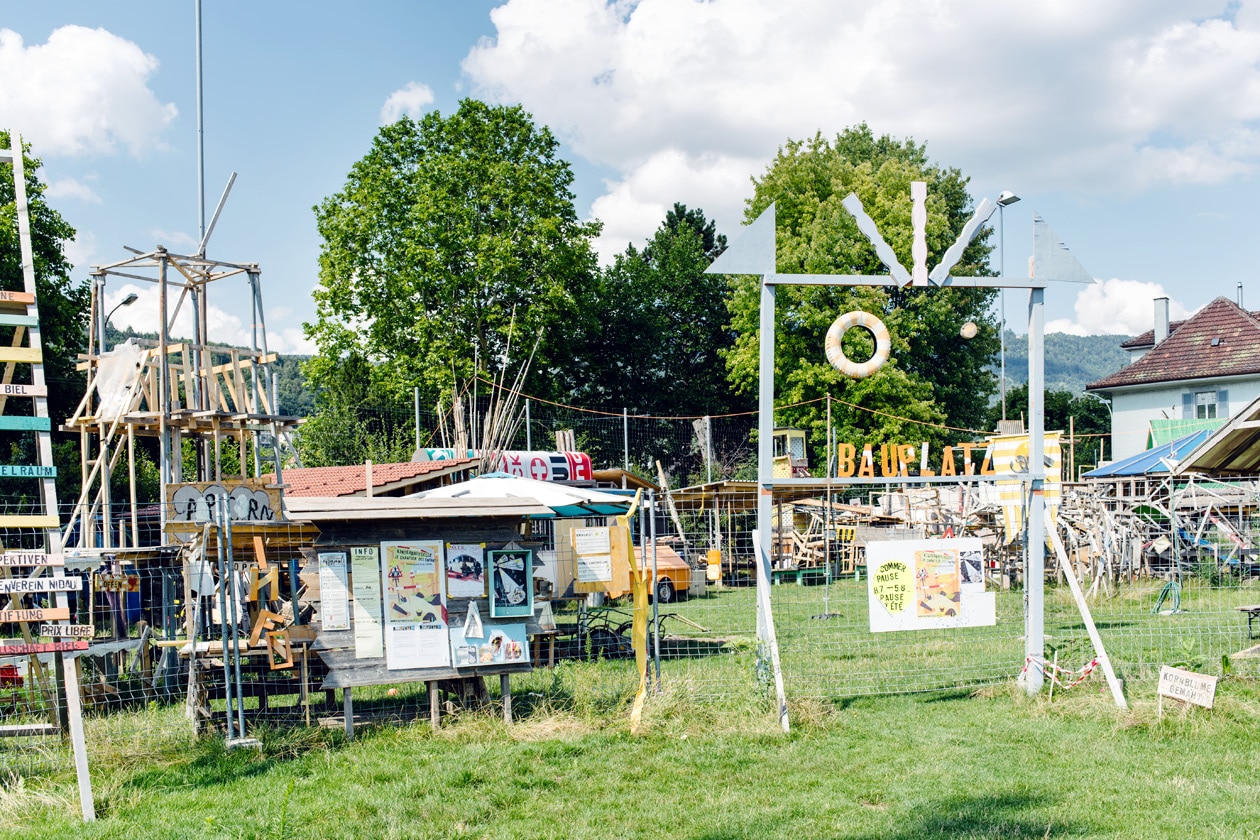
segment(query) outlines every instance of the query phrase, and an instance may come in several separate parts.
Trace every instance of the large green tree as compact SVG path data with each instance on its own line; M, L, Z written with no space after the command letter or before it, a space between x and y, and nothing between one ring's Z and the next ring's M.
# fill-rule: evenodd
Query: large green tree
M726 325L727 277L703 273L727 243L700 209L676 203L652 237L640 249L630 244L599 277L587 301L585 326L572 351L565 381L568 399L585 407L652 415L697 416L729 412L732 398L720 354L732 345L733 337Z
M597 267L590 244L599 224L579 222L573 203L571 168L557 156L558 141L519 107L494 106L467 98L450 117L433 111L417 121L407 117L380 129L367 155L353 165L343 189L315 208L321 246L316 320L305 327L319 349L306 371L317 386L331 382L352 355L367 361L374 386L399 397L418 384L428 405L456 382L478 373L493 377L506 365L515 366L528 356L538 335L545 337L534 370L555 364L545 339L566 329Z
M981 429L996 377L984 367L998 352L998 334L989 311L995 292L981 289L929 289L884 287L778 286L776 306L776 403L808 402L828 394L840 401L833 406L840 440L855 443L929 440L939 445L959 439L961 433L942 426ZM819 134L806 141L790 140L759 179L745 212L750 223L774 201L777 219L777 266L780 273L830 273L888 275L871 246L841 202L855 192L904 266L912 266L911 181L925 181L928 186L926 235L929 267L936 265L973 212L966 179L957 169L943 168L929 159L923 144L873 134L865 124L844 130L830 142ZM891 331L892 357L877 373L863 380L848 380L827 363L824 353L825 333L837 316L855 309L878 315ZM726 356L730 381L740 392L757 392L759 292L754 278L738 278L729 305L736 346ZM825 406L817 403L781 411L776 422L813 428L816 444L824 440ZM973 241L952 273L958 276L989 275L987 229ZM849 330L843 346L850 359L865 360L874 349L865 330ZM959 333L966 322L976 323L978 334L967 340Z
M27 155L24 148L24 172L29 214L37 298L39 306L43 364L48 390L49 411L54 429L71 415L83 395L86 381L83 373L76 370L77 354L85 349L90 293L87 281L74 282L64 248L76 232L44 199L45 187L37 175L42 161ZM24 290L17 216L14 172L12 163L0 163L0 290L19 291ZM54 449L58 468L58 495L63 502L77 497L79 480L77 435L63 440L54 432ZM6 433L1 444L8 463L34 463L35 443L30 433ZM9 400L5 414L31 414L33 407L30 399ZM34 492L34 483L24 480L4 492L25 494ZM0 327L0 343L11 344L15 327ZM30 381L26 365L20 365L14 381ZM8 148L11 142L7 131L0 131L0 147Z

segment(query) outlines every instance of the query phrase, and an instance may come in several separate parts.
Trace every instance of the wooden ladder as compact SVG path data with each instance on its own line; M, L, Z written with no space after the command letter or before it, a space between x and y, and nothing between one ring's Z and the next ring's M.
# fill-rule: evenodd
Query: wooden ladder
M0 384L0 429L36 434L37 463L26 465L0 465L0 476L35 479L39 484L42 513L0 514L0 527L32 530L43 535L43 551L9 551L0 556L0 567L4 572L0 591L8 595L5 621L17 620L22 636L21 643L0 643L0 655L28 655L32 671L47 693L49 684L37 654L55 653L64 676L66 724L72 742L83 817L86 822L95 818L82 719L79 683L75 659L66 654L88 649L88 641L74 638L71 631L59 630L69 618L68 591L81 591L82 578L65 576L52 450L50 419L44 370L22 142L17 131L10 131L10 149L0 151L0 163L10 163L14 186L24 290L0 292L0 325L14 327L12 346L0 348L4 369ZM56 608L18 611L24 598L31 592L54 593ZM3 414L10 397L34 400L32 415ZM42 735L60 731L59 724L19 726L6 735ZM31 383L12 383L18 363L30 365ZM30 568L25 577L9 577L12 568ZM41 634L52 638L51 643L34 641Z

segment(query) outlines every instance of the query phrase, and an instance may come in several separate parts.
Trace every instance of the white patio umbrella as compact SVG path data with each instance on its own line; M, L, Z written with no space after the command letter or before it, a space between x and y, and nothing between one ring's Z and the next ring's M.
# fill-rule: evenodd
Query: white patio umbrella
M414 498L458 498L467 499L484 498L489 499L516 498L531 499L553 510L557 517L606 516L624 514L632 501L630 497L616 495L597 490L563 485L498 472L485 474L466 481L414 494Z

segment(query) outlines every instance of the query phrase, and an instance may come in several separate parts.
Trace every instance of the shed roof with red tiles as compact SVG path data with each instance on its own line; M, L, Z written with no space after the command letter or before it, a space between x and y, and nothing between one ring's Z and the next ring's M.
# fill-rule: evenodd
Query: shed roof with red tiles
M474 459L447 460L378 464L372 464L372 479L373 493L379 495L420 490L423 486L443 483L442 479L455 476L472 469L477 463ZM366 465L361 465L286 469L282 473L286 495L297 497L332 497L366 495L367 477ZM265 480L274 481L276 476L272 473L264 476Z
M1177 328L1139 360L1111 375L1085 386L1091 391L1188 380L1260 374L1260 319L1225 297L1218 297L1188 319L1178 323ZM1131 341L1135 344L1146 336L1140 336Z

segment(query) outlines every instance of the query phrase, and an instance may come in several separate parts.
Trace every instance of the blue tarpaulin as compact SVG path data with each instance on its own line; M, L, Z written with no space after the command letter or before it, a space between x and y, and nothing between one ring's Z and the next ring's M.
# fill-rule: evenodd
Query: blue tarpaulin
M1169 467L1164 463L1164 459L1176 461L1183 455L1188 454L1212 434L1211 429L1201 429L1171 442L1153 448L1133 456L1084 473L1083 478L1130 477L1170 472Z

